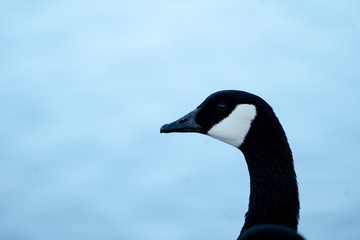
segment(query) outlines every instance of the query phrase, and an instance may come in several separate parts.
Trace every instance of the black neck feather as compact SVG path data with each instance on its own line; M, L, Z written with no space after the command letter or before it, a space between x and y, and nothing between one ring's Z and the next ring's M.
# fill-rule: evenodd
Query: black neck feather
M245 223L241 231L241 233L253 226L260 224L277 224L289 227L297 232L299 212L299 201L298 188L291 150L284 131L275 115L271 114L272 115L256 116L260 119L268 118L267 121L260 121L255 119L245 141L240 148L244 155L247 163L250 177L250 191L249 208L246 214Z

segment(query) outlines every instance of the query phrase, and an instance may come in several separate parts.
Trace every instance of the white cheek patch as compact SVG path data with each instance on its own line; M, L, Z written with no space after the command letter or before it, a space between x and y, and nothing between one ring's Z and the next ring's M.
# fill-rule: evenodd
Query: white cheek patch
M251 126L251 124L257 113L255 105L249 104L238 104L228 117L224 119L210 129L207 134L212 137L224 142L232 145L236 147L240 147L244 140Z

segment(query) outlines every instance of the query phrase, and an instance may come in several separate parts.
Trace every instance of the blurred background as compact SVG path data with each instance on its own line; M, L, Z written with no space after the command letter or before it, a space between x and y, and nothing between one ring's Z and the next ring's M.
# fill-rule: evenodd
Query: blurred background
M16 0L0 2L0 239L18 240L127 239L131 240L236 239L244 222L249 192L249 177L242 153L234 147L198 134L180 134L162 135L158 132L162 124L175 120L193 109L211 93L225 89L244 90L261 96L273 107L284 127L293 151L300 190L301 209L299 231L308 239L358 239L360 232L360 128L359 97L360 59L360 2L356 0L334 1L256 1L214 0L94 1L26 1Z

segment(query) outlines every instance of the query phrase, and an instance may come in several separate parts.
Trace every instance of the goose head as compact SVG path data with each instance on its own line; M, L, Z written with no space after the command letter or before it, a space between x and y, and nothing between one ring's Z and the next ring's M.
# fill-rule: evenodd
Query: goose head
M266 112L268 111L272 112L271 107L263 100L258 96L242 91L227 90L214 93L205 99L197 108L181 118L171 123L163 125L160 131L161 133L182 132L195 132L207 135L238 148L242 146L257 116L259 115L263 118L267 116ZM266 118L261 121L266 123ZM266 131L262 134L266 135ZM265 124L260 125L260 127Z

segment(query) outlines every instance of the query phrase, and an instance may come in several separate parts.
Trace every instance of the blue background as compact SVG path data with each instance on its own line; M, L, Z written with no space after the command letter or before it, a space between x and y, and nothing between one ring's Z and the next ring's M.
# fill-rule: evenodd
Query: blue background
M127 239L131 240L236 239L243 223L248 202L249 180L246 164L240 150L200 134L181 134L161 135L158 130L162 124L175 120L193 109L212 92L224 89L245 90L261 96L273 107L284 127L293 150L301 197L301 212L299 230L307 239L358 239L360 232L360 132L359 95L360 63L360 2L356 0L334 1L237 1L233 0L115 1L14 1L0 2L0 238L17 240Z

